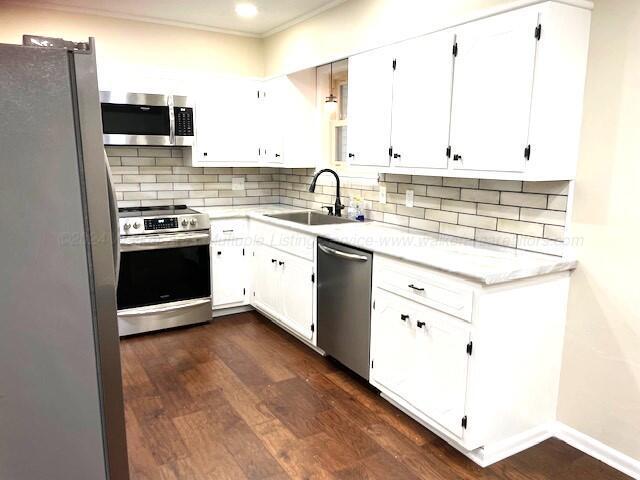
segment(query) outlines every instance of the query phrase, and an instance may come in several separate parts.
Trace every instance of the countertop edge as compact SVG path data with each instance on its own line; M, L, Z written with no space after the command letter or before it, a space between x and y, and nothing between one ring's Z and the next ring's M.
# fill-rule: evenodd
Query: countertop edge
M556 264L538 266L535 271L524 269L518 269L498 274L490 274L483 276L475 275L456 268L448 268L426 261L401 255L392 251L381 249L371 249L372 252L429 268L445 273L461 277L467 280L478 283L484 286L491 286L503 284L525 279L538 277L563 272L571 272L577 268L577 260L559 258ZM344 238L339 238L326 231L318 231L317 227L300 225L283 220L268 217L266 213L250 212L235 212L231 211L218 214L214 214L205 211L204 213L209 213L211 221L235 218L247 218L305 234L346 243ZM309 210L295 207L275 205L259 205L257 209L267 209L277 207L277 211L304 211ZM350 244L353 248L362 248L361 246ZM208 207L212 210L217 207Z

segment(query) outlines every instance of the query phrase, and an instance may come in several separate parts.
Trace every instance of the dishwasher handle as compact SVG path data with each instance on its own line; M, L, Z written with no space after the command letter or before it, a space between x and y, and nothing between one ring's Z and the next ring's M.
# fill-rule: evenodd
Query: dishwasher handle
M319 249L323 251L324 253L341 258L354 261L363 262L369 261L367 256L344 252L327 246L322 244L318 244Z

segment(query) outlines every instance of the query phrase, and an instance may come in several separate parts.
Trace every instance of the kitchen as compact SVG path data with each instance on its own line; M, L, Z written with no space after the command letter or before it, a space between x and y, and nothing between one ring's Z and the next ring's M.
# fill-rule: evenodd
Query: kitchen
M0 87L3 97L1 198L4 283L1 292L0 478L639 478L638 315L630 269L638 265L632 241L640 223L629 202L637 169L634 156L639 57L633 48L640 12L632 0L398 2L368 0L234 3L118 2L111 5L62 1L0 3Z

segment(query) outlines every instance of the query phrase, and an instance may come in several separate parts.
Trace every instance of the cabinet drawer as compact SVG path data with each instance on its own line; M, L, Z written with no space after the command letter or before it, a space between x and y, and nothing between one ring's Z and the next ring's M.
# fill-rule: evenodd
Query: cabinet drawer
M473 287L457 282L424 268L406 263L378 257L374 262L374 281L378 287L467 321L471 322L473 305Z
M252 237L256 243L267 245L273 248L310 260L314 260L315 256L315 237L292 229L284 228L258 221L252 221L251 227L252 231Z
M246 238L249 234L248 220L241 218L234 218L230 219L211 220L211 242L217 241Z

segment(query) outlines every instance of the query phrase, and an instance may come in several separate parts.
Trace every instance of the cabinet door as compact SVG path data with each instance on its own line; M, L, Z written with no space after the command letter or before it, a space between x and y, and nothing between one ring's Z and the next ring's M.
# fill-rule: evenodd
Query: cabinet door
M534 34L539 15L534 7L515 11L464 25L457 30L458 53L455 60L451 136L452 154L462 157L452 163L455 168L469 170L522 172L525 166L524 151L527 144L536 47L537 42Z
M284 164L284 135L287 107L287 78L284 76L265 81L263 85L263 91L264 95L260 103L262 124L261 128L262 132L262 159L267 166L278 166Z
M408 306L410 302L378 288L374 296L376 305L372 318L372 334L371 356L373 363L371 377L379 384L405 400L410 402L413 389L413 371L415 340L414 310Z
M315 284L312 280L314 269L313 262L291 255L280 252L278 266L282 271L282 277L277 287L282 295L282 314L281 321L291 329L306 339L311 340L313 335L312 329L313 319L313 295Z
M392 62L393 58L389 48L382 48L356 55L349 58L349 95L347 149L349 163L355 165L388 166L391 129L391 108L393 73Z
M245 249L241 246L221 242L211 244L211 268L212 290L212 302L214 308L223 308L228 305L245 303L246 293L248 282L247 260Z
M453 53L454 35L452 31L444 31L401 43L397 46L396 55L397 63L393 81L392 134L393 157L391 161L391 165L407 167L447 168L448 161L446 151L449 141L449 136L453 66Z
M256 162L258 124L257 119L257 93L258 83L251 81L236 79L212 79L201 82L196 99L196 110L195 114L196 130L196 144L195 148L196 164L204 165L209 164L244 164Z
M280 319L282 312L280 288L282 287L281 282L281 270L278 266L277 251L265 245L257 245L252 258L253 284L253 292L254 290L253 302L256 306L264 310L268 313Z
M416 327L416 335L413 390L410 402L419 410L462 439L463 431L461 423L465 410L468 363L467 345L470 339L469 325L460 320L427 307L418 308L413 320Z

